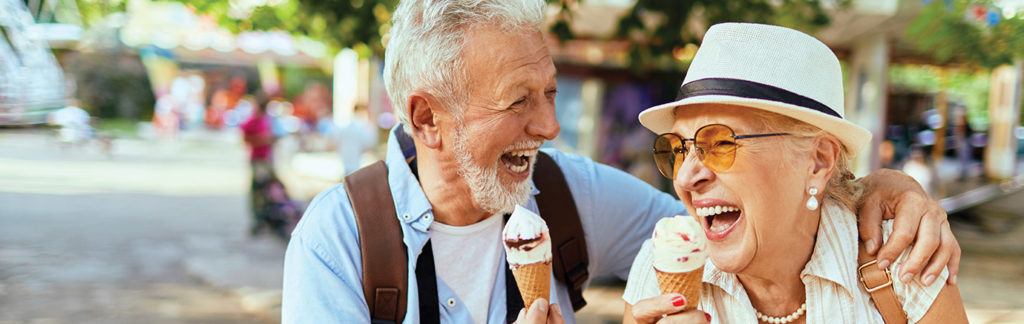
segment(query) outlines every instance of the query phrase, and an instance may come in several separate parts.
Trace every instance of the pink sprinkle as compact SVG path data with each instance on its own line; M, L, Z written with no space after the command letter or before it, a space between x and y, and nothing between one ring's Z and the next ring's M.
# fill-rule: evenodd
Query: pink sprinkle
M678 259L678 261L683 262L687 262L689 258L687 257L682 257Z
M684 233L680 233L680 236L686 241L690 241L690 240L689 236Z
M695 249L690 252L695 253L701 252L701 250L699 249Z

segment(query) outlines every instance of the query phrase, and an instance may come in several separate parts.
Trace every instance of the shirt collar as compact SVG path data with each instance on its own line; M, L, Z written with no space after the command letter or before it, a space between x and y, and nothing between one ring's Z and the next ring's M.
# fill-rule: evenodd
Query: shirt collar
M817 277L834 282L852 293L858 290L858 278L856 274L858 246L858 228L855 215L850 211L834 202L826 200L823 205L817 233L817 237L811 258L801 273L801 278L806 282L809 277Z
M856 216L851 212L835 203L826 200L823 206L814 249L810 259L800 274L802 280L806 283L814 277L832 281L844 288L851 293L857 291L859 282L856 275L857 261L857 231ZM709 258L706 262L703 277L703 282L716 286L735 298L746 293L736 275L718 269Z
M405 133L401 123L392 128L387 144L387 151L385 160L388 168L388 179L399 220L422 232L426 232L432 220L423 222L418 221L424 217L430 215L431 207L426 196L408 164L407 159L415 155L415 147L411 137Z
M713 263L710 258L707 258L705 264L702 282L716 286L723 290L728 294L732 296L739 296L743 294L742 286L735 274L729 273L718 269Z

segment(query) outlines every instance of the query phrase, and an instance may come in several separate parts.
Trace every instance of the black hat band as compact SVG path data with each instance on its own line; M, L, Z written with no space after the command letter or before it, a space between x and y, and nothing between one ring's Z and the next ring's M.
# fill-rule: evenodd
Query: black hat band
M774 101L804 107L842 119L838 113L824 104L816 100L784 89L769 85L745 80L722 78L708 78L692 81L681 86L676 100L699 96L712 95L724 95L755 99Z

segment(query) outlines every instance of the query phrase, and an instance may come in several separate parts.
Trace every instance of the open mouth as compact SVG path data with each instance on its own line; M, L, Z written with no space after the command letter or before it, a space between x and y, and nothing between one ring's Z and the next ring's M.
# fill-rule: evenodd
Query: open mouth
M531 164L531 159L534 159L537 153L536 148L531 150L518 150L507 152L501 156L502 163L512 172L517 174L526 172Z
M732 206L719 205L713 206L701 207L696 209L696 215L701 217L705 220L706 228L713 233L721 233L728 230L734 225L736 224L740 217L742 212L739 208Z

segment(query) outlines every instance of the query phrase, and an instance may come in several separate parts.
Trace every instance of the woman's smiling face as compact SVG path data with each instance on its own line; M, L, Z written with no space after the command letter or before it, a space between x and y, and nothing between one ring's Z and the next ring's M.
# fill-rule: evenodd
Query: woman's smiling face
M705 166L691 148L674 177L673 186L690 213L703 227L707 236L710 256L717 268L730 273L738 273L750 266L752 261L786 257L786 248L797 240L804 240L816 230L817 217L807 217L808 211L804 206L808 182L813 167L812 154L791 151L781 142L787 140L784 136L736 139L735 161L726 170L714 171ZM686 139L694 138L696 131L706 125L721 124L733 129L736 136L780 132L766 129L760 115L750 113L750 108L721 105L700 105L678 110L672 132Z

